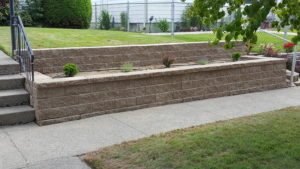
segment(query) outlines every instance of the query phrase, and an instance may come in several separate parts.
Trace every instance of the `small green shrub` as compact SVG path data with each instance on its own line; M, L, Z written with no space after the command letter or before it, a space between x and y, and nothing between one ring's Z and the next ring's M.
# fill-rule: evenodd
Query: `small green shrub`
M239 52L235 52L233 53L232 54L232 60L234 61L238 61L240 59L241 55L241 53Z
M100 19L100 29L109 30L111 27L111 17L108 11L105 10L101 12Z
M133 70L133 64L129 63L126 63L121 66L121 71L124 72L132 72Z
M160 20L157 24L159 28L162 32L167 32L169 29L169 24L167 20L168 19L164 19Z
M208 64L208 60L199 60L198 59L197 64L202 65L207 65Z
M167 56L163 57L163 64L166 68L170 68L173 63L175 62L176 58L177 57L171 56Z
M74 76L79 72L78 67L74 64L66 64L64 67L64 72L65 76L69 77L73 77Z
M120 16L121 24L121 28L122 30L126 30L127 24L127 14L125 12L121 12Z

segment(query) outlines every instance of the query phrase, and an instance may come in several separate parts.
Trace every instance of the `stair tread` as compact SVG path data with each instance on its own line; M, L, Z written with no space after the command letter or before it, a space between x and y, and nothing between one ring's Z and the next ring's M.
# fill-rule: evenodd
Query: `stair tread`
M24 89L14 89L10 90L0 90L0 97L15 96L22 95L26 95L29 93Z
M34 108L30 107L32 106L24 105L26 106L21 106L5 107L1 108L0 106L0 116L3 115L18 113L26 112L30 111L34 111Z
M35 110L30 106L15 106L11 107L8 107L0 108L0 126L5 126L12 125L23 124L27 123L32 122L35 120Z
M24 79L24 77L22 75L18 74L13 74L9 75L0 75L0 81L3 80L7 80L20 79Z

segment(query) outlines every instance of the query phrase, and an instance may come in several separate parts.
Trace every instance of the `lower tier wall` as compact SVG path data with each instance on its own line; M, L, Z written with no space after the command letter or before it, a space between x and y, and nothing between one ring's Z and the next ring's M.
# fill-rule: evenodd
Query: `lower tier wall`
M145 73L133 72L117 76L93 78L69 78L61 80L52 79L48 82L43 81L34 83L33 101L36 112L37 124L44 125L80 119L103 114L119 112L162 105L226 96L248 93L287 87L285 79L285 61L278 59L262 59L263 61L246 61L240 64L232 63L224 65L206 66L196 66L189 68L175 68L151 71Z

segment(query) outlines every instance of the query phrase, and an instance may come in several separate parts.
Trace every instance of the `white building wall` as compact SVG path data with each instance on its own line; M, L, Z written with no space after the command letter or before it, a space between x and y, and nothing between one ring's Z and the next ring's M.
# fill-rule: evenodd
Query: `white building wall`
M145 16L147 16L147 20L152 16L154 16L154 22L158 21L162 19L167 19L170 23L171 21L171 4L172 0L148 0L148 12L146 15L145 10L145 4L142 4L146 1L144 0L129 0L130 5L129 6L129 13L130 23L144 23L145 21ZM97 4L97 15L99 15L100 14L102 10L108 10L111 16L114 17L116 23L120 22L120 13L123 12L127 12L127 0L93 0L93 5ZM174 1L179 3L176 3L175 4L175 22L180 22L183 14L189 4L190 5L193 1L194 0L189 0L185 3L180 3L182 1L178 0ZM93 13L93 17L92 22L95 22L96 16L95 18L95 13L96 9L94 6Z

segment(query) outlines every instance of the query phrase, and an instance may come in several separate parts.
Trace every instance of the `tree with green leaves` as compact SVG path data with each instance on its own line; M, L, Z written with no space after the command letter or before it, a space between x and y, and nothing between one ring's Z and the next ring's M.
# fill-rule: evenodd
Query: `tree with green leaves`
M41 26L43 25L45 20L44 15L43 0L26 0L26 4L27 4L26 8L26 12L28 12L28 13L31 17L32 18L33 26Z
M278 16L280 20L272 23L273 26L278 28L278 30L286 26L291 26L291 30L296 30L298 34L297 36L293 37L292 41L296 44L300 41L300 0L282 0L282 2L277 3L277 0L251 0L251 4L246 4L247 0L195 0L193 5L188 12L190 16L196 16L200 18L203 23L210 25L216 22L224 17L224 16L234 14L236 18L231 22L215 29L216 38L213 44L218 44L221 39L225 36L226 43L224 48L232 48L236 44L232 41L237 39L241 36L243 40L248 48L249 53L253 45L257 43L257 37L256 33L260 26L267 18L270 12L274 12Z

